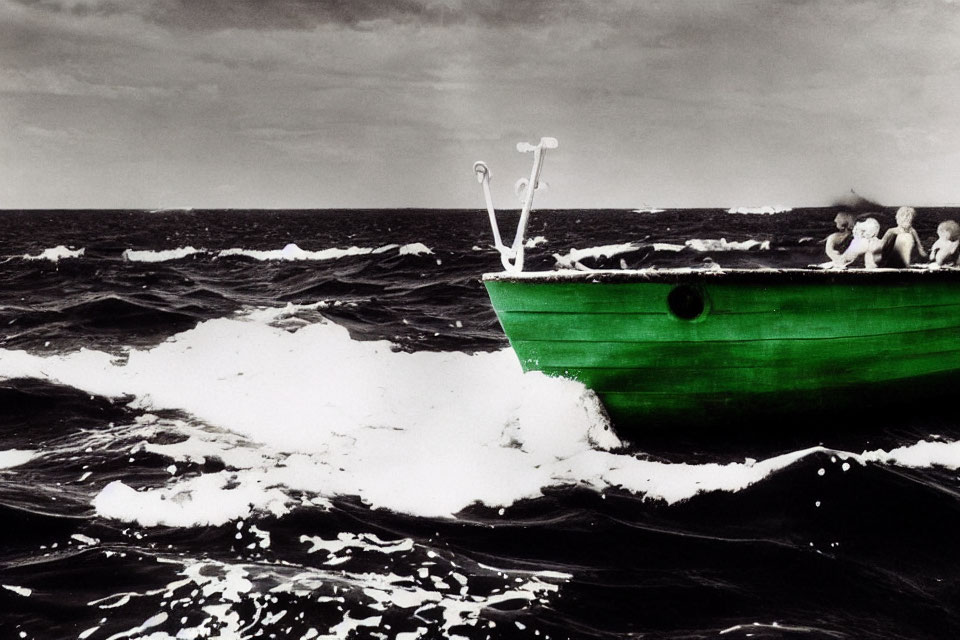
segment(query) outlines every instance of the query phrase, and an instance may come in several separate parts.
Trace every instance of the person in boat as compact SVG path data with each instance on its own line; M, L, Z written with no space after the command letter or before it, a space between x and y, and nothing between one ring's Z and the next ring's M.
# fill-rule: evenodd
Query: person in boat
M912 207L900 207L896 214L897 226L887 230L881 240L880 260L878 265L889 268L906 268L910 266L913 251L915 247L922 258L926 258L928 254L923 247L916 230L912 225L916 212Z
M880 228L879 222L872 216L856 222L852 230L852 239L848 247L839 257L833 261L833 268L843 268L852 264L862 257L864 261L864 266L868 269L876 268L881 246L880 240L877 238Z
M856 222L854 215L848 212L841 212L836 215L834 221L838 230L827 237L825 245L825 250L828 257L835 263L839 262L842 255L849 246L853 238L852 230Z
M953 220L947 220L940 223L937 229L938 239L933 245L930 252L931 267L936 268L948 264L955 264L960 253L960 224Z

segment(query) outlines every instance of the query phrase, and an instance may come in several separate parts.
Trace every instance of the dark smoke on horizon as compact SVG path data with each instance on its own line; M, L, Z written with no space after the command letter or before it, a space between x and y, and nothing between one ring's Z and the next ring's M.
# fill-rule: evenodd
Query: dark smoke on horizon
M835 207L841 207L854 212L859 213L884 210L885 206L879 203L862 196L851 189L849 193L835 200L831 205Z

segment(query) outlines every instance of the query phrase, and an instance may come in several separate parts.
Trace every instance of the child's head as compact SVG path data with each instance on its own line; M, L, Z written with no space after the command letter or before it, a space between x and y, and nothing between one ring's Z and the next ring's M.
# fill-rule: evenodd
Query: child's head
M853 214L846 212L842 212L837 214L834 221L838 230L843 231L847 231L853 228L856 222L855 217Z
M875 238L878 236L880 228L879 222L874 218L867 218L856 223L853 230L854 236L859 238L870 239Z
M937 232L940 239L947 240L953 242L960 239L960 224L953 220L947 220L942 222L938 225Z
M914 208L905 206L899 208L896 213L896 219L898 226L905 229L909 229L911 226L916 213Z

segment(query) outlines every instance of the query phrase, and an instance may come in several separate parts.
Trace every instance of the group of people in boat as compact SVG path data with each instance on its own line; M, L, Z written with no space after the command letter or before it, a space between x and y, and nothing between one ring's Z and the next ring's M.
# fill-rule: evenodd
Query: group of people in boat
M929 266L933 268L956 264L960 255L960 224L953 220L947 220L940 223L937 229L938 239L931 248L929 253L925 250L913 223L917 212L911 207L900 207L896 213L896 226L890 228L880 237L880 224L875 217L865 217L859 220L852 213L842 212L835 217L837 231L826 238L825 251L831 261L821 266L828 268L845 268L862 259L865 268L906 268L912 265L914 250L922 258L929 258Z

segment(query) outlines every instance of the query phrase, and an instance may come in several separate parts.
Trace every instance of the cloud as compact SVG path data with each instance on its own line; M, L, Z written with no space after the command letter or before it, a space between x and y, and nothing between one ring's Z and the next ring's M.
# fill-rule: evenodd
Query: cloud
M116 14L128 11L136 4L143 4L135 1L125 10L121 9L121 5L111 0L16 0L20 4L37 9L53 13L66 13L78 16L98 15L103 16Z
M83 17L134 14L151 23L186 30L213 31L225 29L278 29L305 30L326 24L358 27L377 21L388 21L393 23L450 24L475 24L491 26L534 25L568 19L585 19L594 13L591 3L581 0L348 0L135 0L121 2L117 0L14 0L20 4L45 12Z
M75 129L50 129L33 125L24 125L19 128L19 132L26 137L42 140L47 140L61 142L73 142L90 137L85 134Z
M134 86L101 84L81 80L68 73L47 68L40 68L31 70L14 70L10 69L0 70L0 93L22 93L45 94L64 96L92 96L106 98L127 98L137 100L145 100L172 95L171 89L154 86Z

